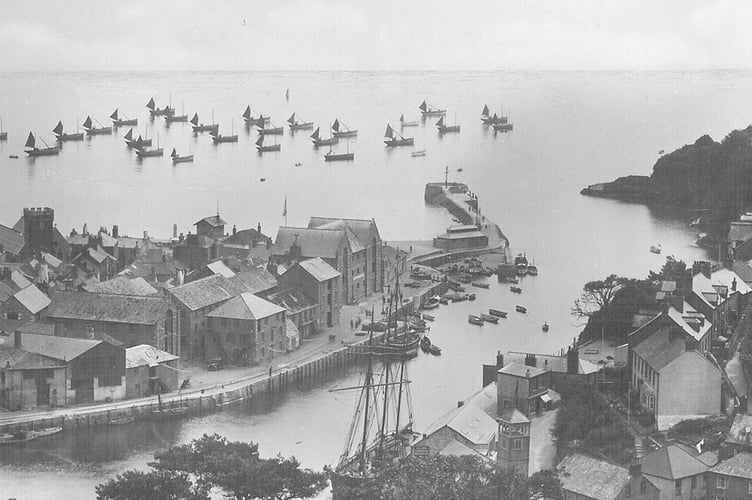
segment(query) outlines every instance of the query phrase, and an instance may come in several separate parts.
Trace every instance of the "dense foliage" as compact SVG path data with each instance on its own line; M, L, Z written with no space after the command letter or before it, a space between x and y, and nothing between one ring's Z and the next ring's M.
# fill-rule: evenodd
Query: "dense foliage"
M560 456L564 455L577 443L589 451L597 455L602 454L619 463L629 463L631 451L634 447L634 439L627 429L623 421L615 410L610 406L606 397L595 388L587 386L578 388L569 392L563 396L556 418L554 433L558 440L559 452Z
M439 455L430 457L409 457L404 463L385 472L363 490L351 491L351 497L366 500L459 500L471 498L475 500L495 500L502 498L509 500L525 500L546 498L554 500L562 498L561 485L554 471L542 471L533 475L529 479L509 472L499 471L495 464L479 456L444 456Z
M206 493L213 488L219 488L226 497L241 500L259 499L280 500L309 497L326 488L327 480L325 473L300 468L296 458L287 459L280 456L268 459L260 458L256 443L230 442L226 438L216 435L206 435L185 445L173 446L166 450L155 454L155 462L148 464L156 470L147 474L130 471L96 488L99 500L139 500L147 498L198 500L206 498ZM152 493L148 486L161 478L169 479L159 491L161 496L143 496L145 491Z

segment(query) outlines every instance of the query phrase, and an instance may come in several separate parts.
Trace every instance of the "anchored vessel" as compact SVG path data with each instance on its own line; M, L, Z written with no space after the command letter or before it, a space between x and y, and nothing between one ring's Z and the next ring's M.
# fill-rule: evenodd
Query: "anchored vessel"
M56 145L51 147L43 140L45 139L40 138L46 147L44 148L37 148L35 138L32 132L30 132L25 145L25 152L29 157L46 156L59 155L59 149Z
M410 146L414 144L414 137L405 137L400 134L393 129L390 124L388 124L384 135L385 139L384 142L387 147Z
M168 105L161 109L157 108L154 101L153 96L146 105L149 111L151 117L162 116L169 116L174 115L175 109Z
M182 156L177 154L176 150L174 147L171 154L171 156L173 164L189 162L193 162L195 157L191 154Z
M246 126L250 127L253 126L258 126L263 127L266 122L267 124L270 120L270 116L263 116L262 114L258 114L258 116L254 116L251 109L249 104L242 115L244 119Z
M359 134L357 129L351 129L342 122L337 119L336 118L332 126L333 136L338 138L355 137Z
M313 128L313 122L307 122L303 120L296 119L296 114L294 111L291 116L287 120L290 131L304 130Z
M439 134L452 133L460 133L460 126L455 123L454 125L446 125L444 122L444 116L441 116L436 124Z
M72 141L82 141L84 138L84 132L70 133L65 133L63 125L60 120L53 130L57 141L63 142Z
M119 115L119 110L116 108L114 112L110 116L113 122L113 127L126 126L136 126L138 122L137 118L132 119L128 118L124 113L125 118L121 118Z
M83 124L87 135L108 135L112 134L112 127L100 126L98 127L94 126L91 118L92 117L88 116Z
M419 124L417 120L415 121L406 121L403 114L401 114L399 119L401 128L410 127L417 127Z
M276 143L272 145L264 145L264 135L261 135L256 142L256 148L259 154L260 153L277 151L281 151L281 145Z
M218 130L218 124L214 124L213 114L212 117L212 124L204 124L199 122L199 118L197 113L194 114L190 121L192 125L192 129L194 133L208 132L213 133L217 136Z
M334 145L338 143L338 138L333 136L328 138L320 138L320 127L316 127L316 128L310 137L311 137L313 144L316 148L323 146L330 146Z
M257 130L259 135L263 136L268 135L283 135L283 126L275 127L273 123L270 123L272 127L267 127L263 124L257 126Z
M419 105L418 109L420 109L421 113L424 118L430 116L440 116L446 114L446 109L441 109L437 107L428 104L424 99L420 105Z

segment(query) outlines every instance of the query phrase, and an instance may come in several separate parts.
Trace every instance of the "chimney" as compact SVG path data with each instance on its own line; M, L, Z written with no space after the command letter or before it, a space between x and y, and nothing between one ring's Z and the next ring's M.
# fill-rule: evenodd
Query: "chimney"
M464 406L464 401L458 401L457 404L457 408L460 408Z
M178 234L177 228L177 224L173 224L173 239L177 238Z
M148 240L149 238L148 231L144 230L143 233L143 238L144 240Z
M703 323L698 319L700 318L690 317L685 317L681 318L696 332L699 332L701 327Z
M501 351L497 351L496 360L496 365L497 369L499 369L503 368L504 364L504 357Z
M184 243L184 238L185 240L184 234L181 232L179 235L179 243L182 244Z
M119 229L118 225L113 225L112 230L112 237L114 238L118 238L119 236Z
M15 330L14 333L14 342L13 346L17 349L22 349L22 332L19 330Z
M259 221L257 224L257 231L260 235L261 231L261 225Z
M232 234L233 236L236 235L237 231L236 225L235 224L233 225Z
M711 276L712 264L708 261L694 261L692 269L693 275L700 273L709 279Z
M731 288L732 292L735 292L737 289L737 281L735 276L732 281Z
M572 347L570 346L567 352L567 374L575 374L579 373L579 353L576 347Z
M88 235L87 225L88 224L84 223L82 231L82 235Z
M537 362L535 354L526 354L524 364L527 366L537 367Z
M155 282L157 281L157 277L156 268L153 264L151 267L151 276L153 281Z
M630 477L634 477L636 478L641 476L642 475L641 470L641 465L640 463L636 463L634 464L630 464L629 467L629 473Z

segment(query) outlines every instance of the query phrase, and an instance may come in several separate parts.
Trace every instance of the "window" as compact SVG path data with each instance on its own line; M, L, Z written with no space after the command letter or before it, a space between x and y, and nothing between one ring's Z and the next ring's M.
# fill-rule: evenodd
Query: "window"
M724 476L717 476L716 483L716 488L721 489L725 489L726 487L726 477Z
M697 476L692 476L691 479L691 489L695 489L697 485Z
M9 312L11 311L7 312L7 319L10 320L18 320L19 318L19 316L17 312Z
M646 488L647 484L645 480L642 480L640 486L640 494L645 494L646 492Z
M676 496L680 496L682 493L682 481L683 480L679 479L675 481L675 494Z
M752 494L752 481L749 481L748 486L748 493Z
M513 441L513 449L516 450L521 450L522 448L522 444L523 440L521 439L516 439L514 440Z
M502 437L499 442L500 448L503 449L507 449L507 438L503 437Z
M631 485L629 484L627 484L625 488L625 497L630 498L631 496Z

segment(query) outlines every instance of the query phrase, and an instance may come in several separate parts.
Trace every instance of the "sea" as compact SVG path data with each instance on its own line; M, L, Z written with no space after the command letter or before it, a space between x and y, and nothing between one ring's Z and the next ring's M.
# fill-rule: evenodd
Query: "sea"
M285 222L291 226L305 226L310 216L374 218L385 241L432 239L453 223L445 210L423 203L424 184L446 179L465 182L478 197L482 214L498 224L510 241L512 254L522 253L537 264L539 276L523 278L519 297L493 280L489 290L477 289L478 301L441 306L431 327L431 339L444 349L440 357L420 356L409 363L415 429L421 430L481 387L481 363L493 363L497 351L557 352L569 345L584 326L570 311L586 282L613 274L641 278L671 255L689 262L716 256L696 246L697 233L685 212L580 196L582 187L629 174L649 175L661 151L670 152L707 134L717 140L750 123L752 72L322 72L0 73L0 118L10 137L0 147L0 223L12 227L26 206L54 207L56 224L62 233L118 226L120 234L168 239L176 231L188 234L197 220L219 212L230 228L261 227L272 238ZM154 452L213 431L235 440L258 441L262 455L295 455L304 467L318 469L338 461L356 395L328 390L358 382L363 367L356 366L276 398L171 423L145 422L111 428L68 432L15 447L0 447L0 497L95 499L94 486L128 469L145 469ZM324 163L325 148L313 149L308 130L276 137L282 151L260 155L255 150L256 131L245 129L241 115L247 105L281 125L293 114L320 127L325 138L334 119L359 132L357 137L334 147L335 152L354 152L355 161ZM58 157L25 158L23 146L29 133L52 144L51 130L61 120L67 132L76 131L88 116L105 126L116 107L121 115L140 120L133 133L149 137L165 151L165 157L138 160L122 139L129 127L74 143L65 143ZM222 134L239 133L239 143L214 145L207 134L194 135L188 122L166 126L161 117L150 121L145 106L152 96L160 108L170 103L180 115L198 113L201 123L218 123ZM468 325L467 314L495 308L513 311L516 304L527 306L528 315L512 313L498 325ZM447 110L445 122L462 126L460 134L438 135L434 118L421 121L418 106L422 101ZM401 132L415 139L415 147L387 149L382 142L387 123L400 132L399 117L420 123ZM515 130L499 134L479 122L483 106L509 116ZM179 154L193 154L196 161L172 166L169 155L174 147ZM651 254L649 246L661 244L662 255ZM426 149L424 157L411 157L411 150Z

